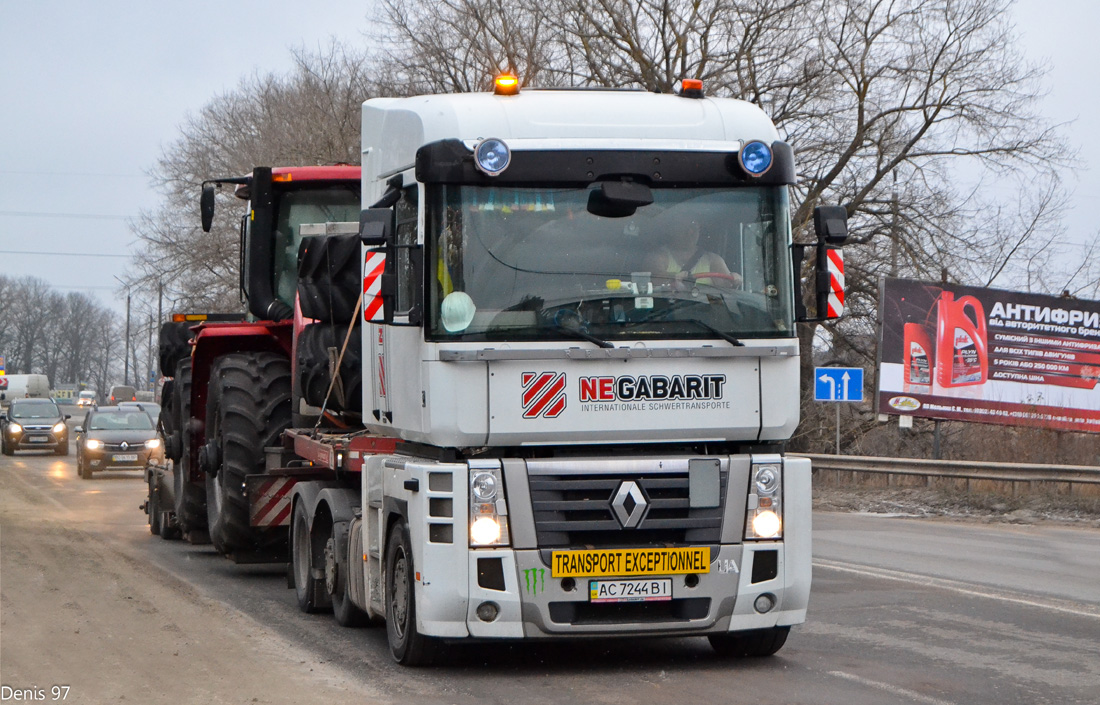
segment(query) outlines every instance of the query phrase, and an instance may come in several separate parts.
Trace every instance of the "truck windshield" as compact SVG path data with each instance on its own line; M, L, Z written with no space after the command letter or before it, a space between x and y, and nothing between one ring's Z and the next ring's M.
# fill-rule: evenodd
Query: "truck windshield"
M359 190L350 188L329 186L324 188L304 188L282 192L279 196L275 225L275 268L276 296L291 308L294 304L297 284L298 252L302 237L300 231L301 225L334 222L358 222L360 207Z
M577 188L483 187L443 185L428 189L430 336L437 340L573 340L584 338L605 341L715 338L715 330L738 338L794 336L789 214L786 187L652 188L653 202L622 218L593 215L588 206L596 186Z

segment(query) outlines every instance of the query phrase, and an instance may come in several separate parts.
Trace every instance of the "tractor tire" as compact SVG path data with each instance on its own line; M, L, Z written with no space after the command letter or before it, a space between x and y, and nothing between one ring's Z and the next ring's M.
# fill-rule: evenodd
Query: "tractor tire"
M170 322L162 324L159 334L159 361L161 374L167 377L173 377L179 363L189 356L190 350L191 327L196 324L190 322Z
M743 657L757 658L771 656L778 652L785 642L790 630L790 626L756 630L741 633L713 634L708 636L712 648L721 656L738 658Z
M415 569L408 527L402 522L398 522L391 530L387 543L385 569L385 590L387 640L393 657L398 663L408 666L429 665L434 659L438 644L437 640L419 633L416 624L415 585Z
M175 502L173 509L181 532L190 538L193 533L197 536L206 530L206 496L204 487L189 481L191 464L190 448L190 423L191 373L192 363L189 358L179 362L175 371L175 383L173 393L173 414L177 428L179 457L174 459L173 485Z
M362 350L361 329L357 325L353 330L339 368L343 391L343 400L334 388L326 406L325 397L331 383L329 348L335 348L337 357L347 334L347 325L317 323L306 326L299 335L297 349L297 358L300 390L306 403L316 407L324 406L331 411L361 412L362 404Z
M360 277L360 261L361 243L358 235L341 235L337 236L312 236L303 238L299 249L298 264L298 295L303 316L324 322L346 324L354 318L362 283Z
M286 548L288 533L285 528L257 529L250 525L249 503L245 491L245 476L264 473L265 467L265 447L278 445L283 431L289 427L291 418L290 361L274 352L228 354L217 360L213 367L207 394L206 425L207 453L216 472L208 472L206 481L207 525L211 540L219 551L228 554L243 552L277 552Z
M169 379L164 382L161 392L161 409L157 421L158 427L166 443L178 427L177 418L174 414L174 394L175 380Z

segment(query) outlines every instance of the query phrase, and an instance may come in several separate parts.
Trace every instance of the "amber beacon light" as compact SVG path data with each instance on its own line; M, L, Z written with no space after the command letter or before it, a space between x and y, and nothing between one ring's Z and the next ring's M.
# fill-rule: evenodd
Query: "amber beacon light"
M503 74L494 78L494 93L497 95L513 95L518 94L520 88L518 79L515 75L509 74Z

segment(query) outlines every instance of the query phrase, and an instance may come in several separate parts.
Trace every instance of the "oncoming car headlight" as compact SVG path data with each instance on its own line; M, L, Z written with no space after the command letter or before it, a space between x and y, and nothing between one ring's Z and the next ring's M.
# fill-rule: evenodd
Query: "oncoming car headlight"
M99 440L95 439L87 439L85 442L85 447L89 450L100 450L103 446L103 442Z
M20 424L13 422L11 422L8 427L9 432L13 434L21 433L24 430Z
M773 462L754 463L751 470L744 536L745 540L770 540L782 538L782 460L778 458Z
M470 547L505 546L511 544L507 518L508 511L505 496L502 470L495 463L490 467L488 463L480 467L471 461L469 481L470 521Z
M144 442L144 447L147 449L156 449L161 447L162 443L159 438L155 439L148 440Z
M54 433L63 433L67 428L65 422L59 422L53 426L52 431Z

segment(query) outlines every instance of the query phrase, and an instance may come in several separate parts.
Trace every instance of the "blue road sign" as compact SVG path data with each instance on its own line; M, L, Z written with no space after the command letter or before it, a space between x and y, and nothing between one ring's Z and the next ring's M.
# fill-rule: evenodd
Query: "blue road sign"
M863 402L863 368L827 367L817 367L815 371L815 401L838 402Z

